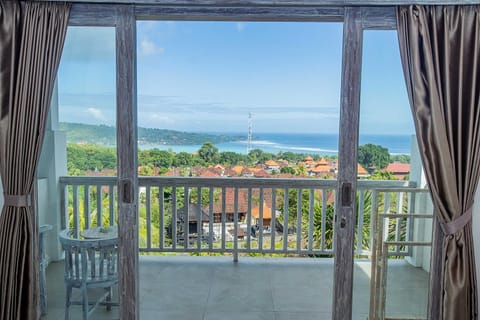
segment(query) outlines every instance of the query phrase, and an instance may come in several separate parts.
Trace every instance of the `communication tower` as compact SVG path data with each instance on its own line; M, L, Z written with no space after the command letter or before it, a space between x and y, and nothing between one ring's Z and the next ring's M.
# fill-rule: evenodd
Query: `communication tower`
M249 154L252 149L252 122L253 124L252 118L252 114L250 111L248 121L248 130L247 147L247 154Z

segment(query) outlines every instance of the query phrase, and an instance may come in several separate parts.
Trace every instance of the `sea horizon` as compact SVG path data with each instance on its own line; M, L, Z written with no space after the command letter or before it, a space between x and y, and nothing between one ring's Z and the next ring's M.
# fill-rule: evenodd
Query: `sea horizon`
M338 155L338 144L339 134L333 134L292 133L257 133L253 135L251 143L251 149L261 149L262 151L276 154L280 152L289 152L306 154L331 156ZM359 139L359 145L370 144L380 145L388 149L389 153L393 155L405 154L410 155L412 138L411 134L404 135L382 134L360 134ZM161 144L153 145L139 145L139 149L143 150L157 148L161 150L170 150L174 152L187 152L191 153L199 150L202 144L188 145L175 145ZM241 154L247 154L247 137L245 134L245 139L236 141L214 144L221 152L231 151ZM242 135L237 132L228 132L216 133L213 134L236 136Z

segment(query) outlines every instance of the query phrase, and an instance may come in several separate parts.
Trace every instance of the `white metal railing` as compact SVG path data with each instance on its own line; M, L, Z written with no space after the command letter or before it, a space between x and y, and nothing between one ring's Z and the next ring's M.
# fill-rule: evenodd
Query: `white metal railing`
M389 257L394 256L411 255L413 247L427 247L431 246L431 235L423 234L421 239L413 239L415 221L424 220L428 220L432 224L433 216L433 212L414 212L416 196L413 195L425 195L429 196L429 189L414 188L402 189L400 194L407 193L410 199L408 208L402 208L401 201L399 206L395 210L391 211L391 206L386 205L392 194L396 194L399 190L398 189L377 189L373 191L373 202L372 221L373 221L371 267L369 320L385 319L387 291L387 277L388 261ZM379 200L384 198L383 208ZM388 319L401 319L388 317Z
M191 252L220 253L231 252L236 259L238 253L253 254L277 254L332 255L333 251L336 180L314 179L222 178L172 177L139 177L139 218L140 252ZM117 219L116 186L118 177L61 177L62 226L80 230L94 226L116 224ZM395 188L394 193L384 193L383 208L395 206L404 211L412 212L415 204L415 193L409 193L407 188L415 187L414 183L406 181L391 181L357 180L357 223L355 249L356 255L371 255L373 221L370 217L375 202L373 189ZM398 233L403 235L410 225L399 226ZM405 255L409 253L399 251L397 255Z

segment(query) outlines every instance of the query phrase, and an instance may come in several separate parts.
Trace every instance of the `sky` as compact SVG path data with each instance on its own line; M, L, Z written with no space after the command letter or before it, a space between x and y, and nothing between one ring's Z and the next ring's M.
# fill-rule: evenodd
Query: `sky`
M342 51L342 23L292 22L219 22L139 21L137 27L137 109L139 126L195 132L227 132L246 133L248 129L248 115L252 112L253 132L312 133L339 133L340 92ZM115 28L100 27L69 27L58 77L60 121L115 125ZM395 31L365 31L363 53L360 134L410 134L414 132L402 71Z

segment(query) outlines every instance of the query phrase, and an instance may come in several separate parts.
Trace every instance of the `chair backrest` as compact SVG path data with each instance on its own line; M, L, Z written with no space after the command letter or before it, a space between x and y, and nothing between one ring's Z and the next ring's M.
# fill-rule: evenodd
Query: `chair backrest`
M86 239L81 239L75 238L75 231L66 229L59 233L59 238L60 242L65 252L65 281L70 283L74 286L78 287L84 284L89 287L101 287L108 286L118 281L118 238Z

